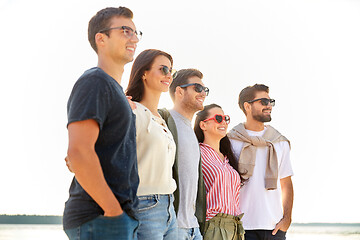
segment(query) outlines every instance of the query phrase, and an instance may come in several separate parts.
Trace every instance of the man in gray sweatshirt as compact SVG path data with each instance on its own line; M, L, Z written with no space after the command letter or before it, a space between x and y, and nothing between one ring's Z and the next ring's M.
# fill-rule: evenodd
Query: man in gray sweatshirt
M179 230L178 240L183 240L192 239L197 240L202 239L201 231L205 222L206 208L206 193L202 173L200 152L198 142L192 127L191 122L195 112L203 109L203 103L210 90L202 82L203 73L195 69L183 69L178 72L170 87L170 95L174 103L174 107L169 111L165 109L158 110L166 121L170 130L174 137L177 147L176 157L173 169L173 176L177 183L178 189L174 192L175 198L174 204L177 214L177 218Z

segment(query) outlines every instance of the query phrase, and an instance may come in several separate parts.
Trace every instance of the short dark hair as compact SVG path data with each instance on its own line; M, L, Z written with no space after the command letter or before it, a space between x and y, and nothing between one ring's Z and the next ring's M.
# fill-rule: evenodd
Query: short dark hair
M129 9L125 7L119 7L117 8L113 7L109 7L99 11L93 16L89 22L88 27L88 39L93 49L97 52L97 48L95 39L95 35L102 30L110 27L112 18L115 17L123 17L131 19L133 18L133 12Z
M126 96L131 96L133 101L141 102L145 91L144 86L143 80L142 78L145 72L146 71L150 70L153 63L156 57L160 56L164 56L168 58L171 63L171 67L173 64L173 60L170 54L159 50L153 49L145 50L138 55L134 61L130 75L129 83L126 92Z
M203 77L203 75L199 70L190 68L191 69L183 69L178 71L176 76L170 86L169 91L170 95L172 100L175 101L175 95L176 87L182 85L187 84L190 77L194 77L195 76L200 78L201 80Z
M249 101L254 100L255 96L257 92L265 92L269 93L269 87L263 84L254 84L256 85L246 87L240 92L238 102L240 108L244 113L246 116L246 112L244 107L244 103Z

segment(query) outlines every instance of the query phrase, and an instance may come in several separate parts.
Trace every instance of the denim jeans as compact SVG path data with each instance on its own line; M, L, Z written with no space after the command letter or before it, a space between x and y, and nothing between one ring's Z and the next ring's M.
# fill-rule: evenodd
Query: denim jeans
M248 240L286 240L286 232L280 231L280 230L275 234L277 235L272 235L272 230L246 230L245 233L245 239Z
M139 202L137 210L135 212L135 217L139 222L139 226L137 232L137 236L138 240L159 240L163 239L172 240L177 239L177 234L178 232L176 219L176 215L173 204L174 198L172 194L168 195L163 195L157 194L155 195L139 196Z
M94 219L76 228L66 229L65 232L70 240L86 240L90 239L95 240L128 240L136 238L136 230L139 222L130 217L125 213L115 217L106 217L101 215Z
M203 238L200 232L199 226L195 228L178 228L178 240L202 240Z

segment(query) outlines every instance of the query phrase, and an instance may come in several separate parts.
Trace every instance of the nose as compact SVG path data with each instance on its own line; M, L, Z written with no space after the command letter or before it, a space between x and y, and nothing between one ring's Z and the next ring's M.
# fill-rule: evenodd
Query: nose
M130 40L133 42L138 43L140 40L136 34L133 34Z
M207 96L205 90L203 89L200 94L204 97L206 97Z
M269 109L272 110L272 106L270 102L265 106L267 108L265 109Z

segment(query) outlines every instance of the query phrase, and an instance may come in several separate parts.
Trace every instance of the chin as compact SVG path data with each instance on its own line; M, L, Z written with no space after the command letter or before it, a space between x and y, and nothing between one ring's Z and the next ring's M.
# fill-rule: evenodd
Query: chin
M204 109L204 106L202 105L198 105L197 107L197 111L200 111Z

